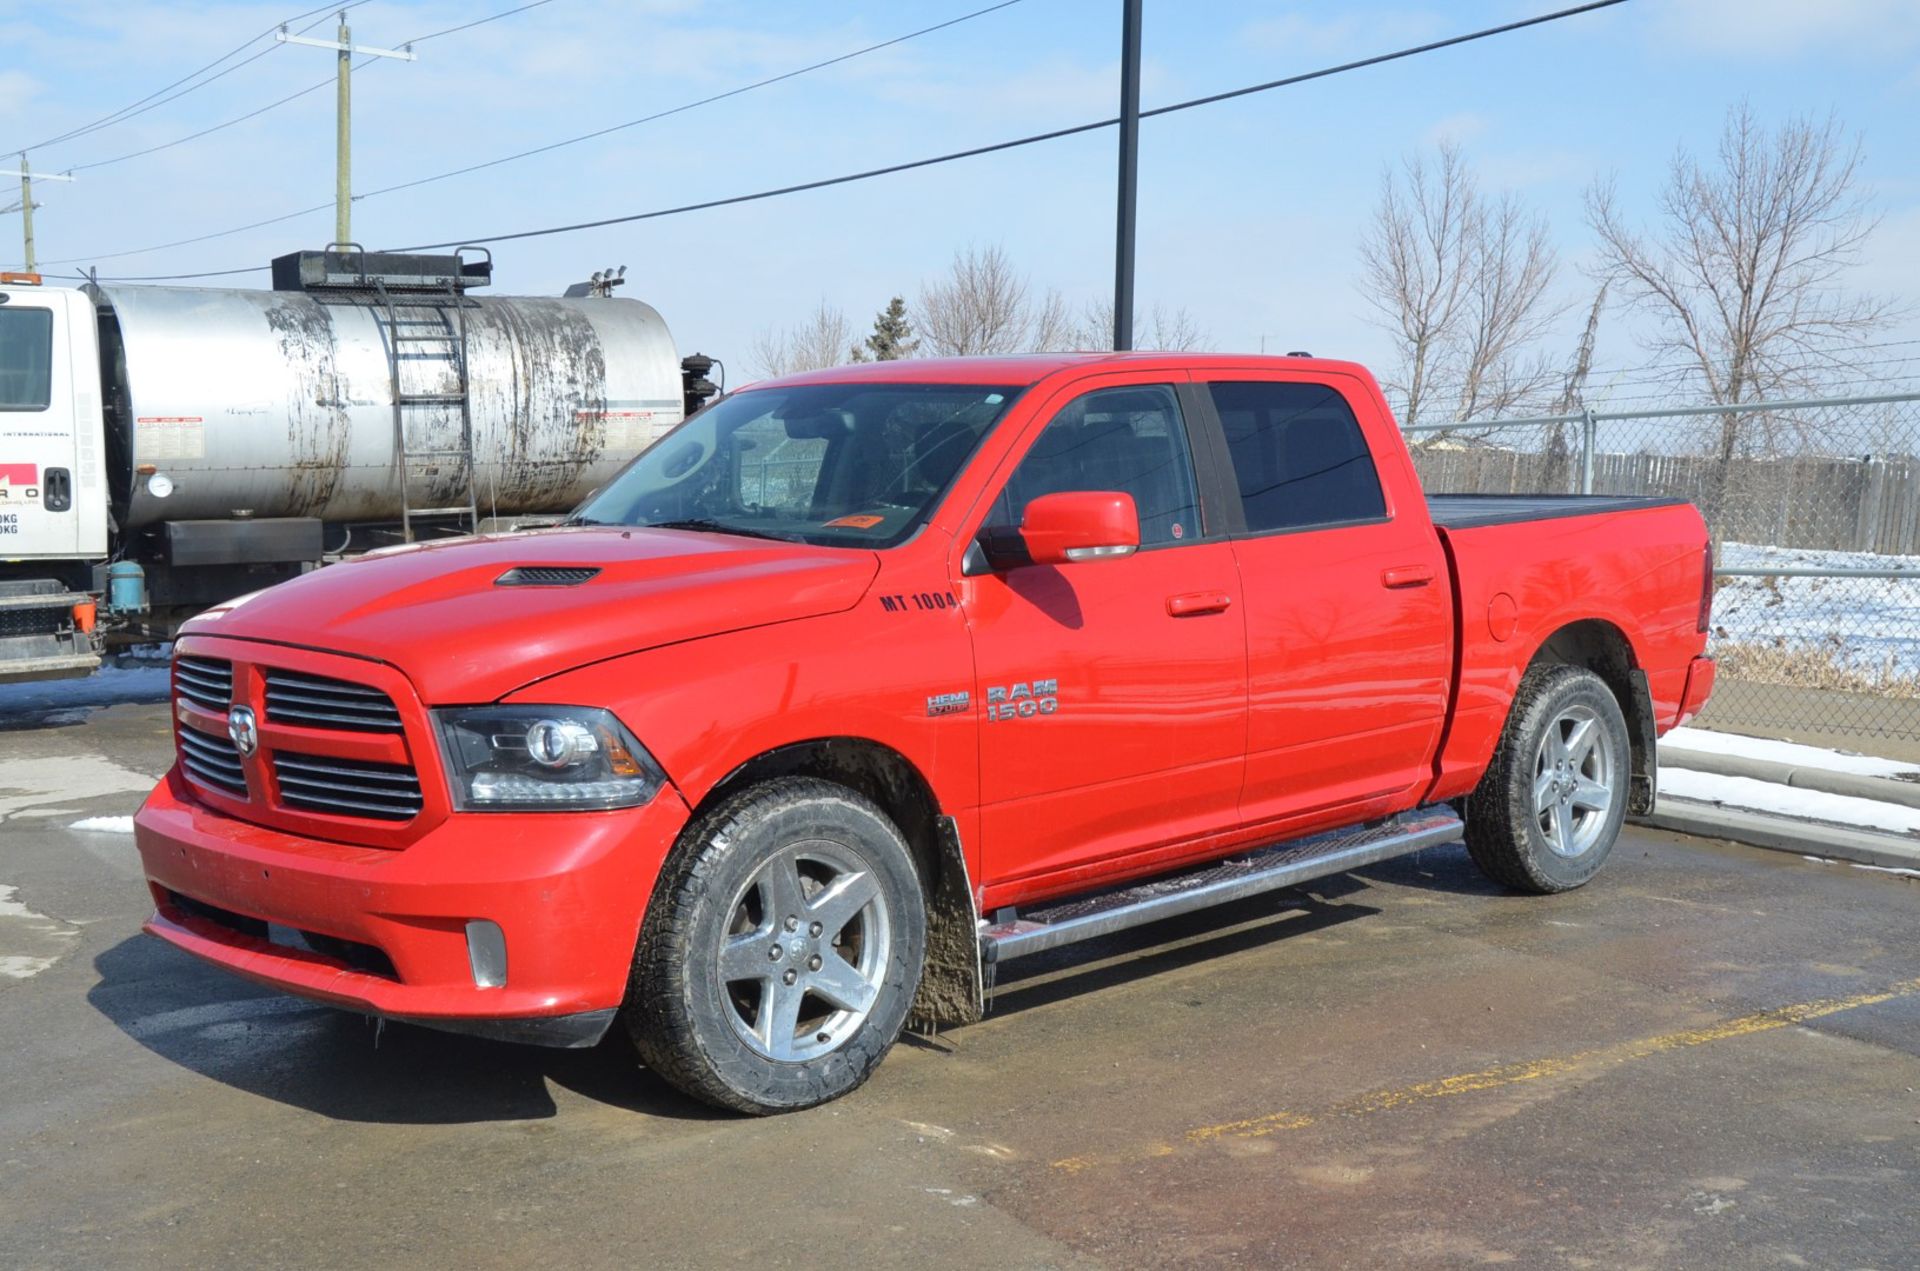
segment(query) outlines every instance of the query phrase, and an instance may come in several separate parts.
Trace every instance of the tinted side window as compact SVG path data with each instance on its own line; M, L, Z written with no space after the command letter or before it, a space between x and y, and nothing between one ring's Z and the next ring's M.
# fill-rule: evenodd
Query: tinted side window
M1249 531L1259 532L1382 518L1386 512L1377 473L1358 422L1343 396L1330 386L1304 383L1240 382L1207 385L1222 424Z
M1156 385L1096 390L1068 403L1047 425L1011 477L996 502L988 527L1002 531L1018 528L1028 503L1039 495L1073 491L1121 491L1132 495L1139 515L1142 547L1198 537L1201 531L1197 495L1184 426L1175 393L1170 387Z

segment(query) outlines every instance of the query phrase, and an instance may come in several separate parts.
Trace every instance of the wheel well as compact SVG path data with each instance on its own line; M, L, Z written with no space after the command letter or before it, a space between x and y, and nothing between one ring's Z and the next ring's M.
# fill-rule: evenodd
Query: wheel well
M912 854L927 902L926 961L910 1021L922 1025L971 1023L980 1019L984 1004L974 898L957 829L951 817L943 814L929 782L912 762L890 747L863 738L831 737L790 744L760 754L727 775L702 799L699 811L736 792L784 776L807 776L845 786L876 804L900 830Z
M1619 704L1628 725L1631 760L1630 813L1641 814L1652 811L1657 775L1657 743L1650 688L1645 672L1638 666L1630 640L1616 625L1598 618L1571 623L1557 630L1540 646L1527 669L1547 665L1569 665L1590 669L1606 683Z

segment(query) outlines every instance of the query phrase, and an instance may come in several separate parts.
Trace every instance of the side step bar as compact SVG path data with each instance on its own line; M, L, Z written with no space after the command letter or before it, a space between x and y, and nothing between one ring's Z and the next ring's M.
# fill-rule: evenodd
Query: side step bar
M1328 876L1426 848L1460 841L1465 825L1452 809L1443 805L1417 809L1384 820L1272 845L1233 859L1086 898L1067 901L988 925L981 935L982 961L988 965Z

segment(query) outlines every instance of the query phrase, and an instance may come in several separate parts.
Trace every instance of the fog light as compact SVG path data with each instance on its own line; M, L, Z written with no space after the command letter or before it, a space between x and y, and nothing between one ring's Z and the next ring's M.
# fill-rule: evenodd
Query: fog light
M498 924L487 920L469 920L466 925L466 933L472 977L477 988L504 987L507 981L507 955L503 931Z

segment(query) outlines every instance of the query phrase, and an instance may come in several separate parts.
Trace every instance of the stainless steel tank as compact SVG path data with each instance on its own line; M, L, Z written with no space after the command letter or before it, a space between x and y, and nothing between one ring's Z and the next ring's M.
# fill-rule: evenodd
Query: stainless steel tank
M413 509L465 504L458 401L411 402L403 407L404 444L396 436L388 312L372 296L317 298L311 293L163 287L105 287L99 297L117 444L115 501L122 528L193 518L313 516L334 522L394 520L401 513L399 447L430 457L408 462ZM678 356L663 318L645 302L607 297L573 299L471 296L464 308L474 481L481 516L565 510L683 418L683 388ZM419 338L398 342L401 397L456 397L458 315L413 296L396 296L397 330Z

